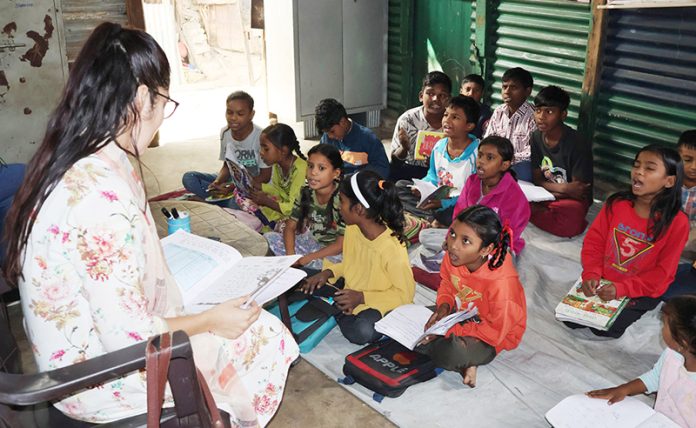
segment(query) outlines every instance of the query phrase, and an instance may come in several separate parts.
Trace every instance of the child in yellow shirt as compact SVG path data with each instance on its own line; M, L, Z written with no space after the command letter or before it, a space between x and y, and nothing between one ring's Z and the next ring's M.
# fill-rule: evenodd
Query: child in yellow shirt
M363 344L375 341L382 335L374 330L374 324L390 311L401 305L412 303L415 292L415 283L410 266L403 233L404 221L402 206L393 183L381 179L379 175L369 170L364 170L344 178L339 188L340 212L347 226L345 232L343 244L343 261L335 264L325 262L323 271L307 279L302 290L310 294L318 287L325 285L332 278L334 283L341 277L344 281L344 288L336 292L334 299L337 306L342 312L335 317L343 335L352 343Z

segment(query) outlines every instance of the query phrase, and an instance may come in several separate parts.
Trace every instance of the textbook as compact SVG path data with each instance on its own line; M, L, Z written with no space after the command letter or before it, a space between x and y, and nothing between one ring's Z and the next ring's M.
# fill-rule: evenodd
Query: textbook
M597 296L587 297L581 290L582 278L579 278L571 288L568 293L557 306L555 310L556 319L560 321L567 321L605 331L609 329L628 302L630 298L626 297L609 301L604 301ZM600 288L612 282L601 278L599 288Z
M416 145L414 151L414 160L424 160L428 159L431 154L435 144L441 139L446 137L445 136L444 132L419 130L417 136Z
M424 330L425 325L434 312L424 306L412 304L403 305L396 308L389 313L375 324L375 330L395 340L412 351L427 335L437 335L444 336L451 327L456 324L469 319L477 315L479 310L470 303L466 310L456 312L445 317L425 331Z
M552 201L556 199L554 195L544 188L540 186L536 186L530 182L519 180L518 184L529 202L533 202Z
M555 428L613 428L617 427L630 428L673 428L679 426L665 415L656 411L648 405L632 397L627 397L623 400L610 406L605 399L591 398L583 394L576 394L564 399L545 414L546 420Z
M253 183L252 178L246 168L233 160L226 158L225 161L230 173L230 179L232 183L241 196L249 199L250 191L253 187Z
M306 276L306 272L289 267L302 256L298 255L275 257L244 257L233 247L216 241L180 230L162 239L161 242L166 261L180 289L186 313L198 313L227 300L249 295L251 299L244 303L249 304L252 300L261 305L275 298L294 286Z
M420 200L416 208L420 208L430 201L449 198L450 191L455 188L445 185L437 187L429 182L424 180L414 178L412 187L418 190L420 194Z

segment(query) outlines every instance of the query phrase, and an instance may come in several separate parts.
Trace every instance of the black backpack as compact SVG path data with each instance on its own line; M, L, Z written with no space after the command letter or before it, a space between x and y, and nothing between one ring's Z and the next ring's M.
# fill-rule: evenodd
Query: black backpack
M427 381L437 376L443 370L436 367L428 356L412 351L392 339L388 338L369 345L347 356L343 368L346 378L339 380L344 384L349 385L356 382L364 386L374 392L373 398L380 403L385 396L394 398L400 396L410 386L418 383Z

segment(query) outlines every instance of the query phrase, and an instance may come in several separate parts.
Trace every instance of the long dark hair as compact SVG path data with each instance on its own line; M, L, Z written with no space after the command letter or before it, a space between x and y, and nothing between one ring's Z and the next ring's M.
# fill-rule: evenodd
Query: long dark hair
M267 127L262 131L262 135L266 136L271 143L276 147L280 149L284 147L288 148L290 152L294 152L299 157L305 160L307 159L301 151L299 142L292 128L288 125L280 123L276 123Z
M370 206L366 210L367 218L371 219L379 223L384 224L392 230L392 236L396 236L401 243L405 243L403 206L398 196L394 183L383 179L376 172L369 170L363 170L344 177L340 185L339 191L347 197L351 202L351 207L360 202L352 188L351 183L351 177L355 174L359 190Z
M481 205L473 205L463 210L456 216L456 220L464 223L472 228L482 241L481 248L483 248L493 244L494 249L488 262L488 267L492 270L499 268L503 263L512 239L510 231L507 227L503 228L498 216L491 208Z
M666 231L673 220L681 209L681 190L683 179L683 165L679 153L674 149L656 144L651 144L640 149L633 160L637 161L639 155L644 152L649 152L655 154L662 160L665 167L667 176L676 176L675 184L670 188L665 188L656 195L653 200L650 209L648 228L648 235L652 235L653 242L657 241ZM615 193L608 198L606 202L608 209L611 210L615 202L622 200L635 201L636 197L630 190Z
M308 152L308 158L315 154L320 154L327 158L329 162L334 169L338 169L342 171L343 167L343 161L339 149L330 144L319 144L312 147ZM300 202L300 213L297 222L299 226L296 233L302 233L307 226L308 217L312 199L312 194L313 190L307 185L302 188ZM338 187L337 185L327 204L326 219L325 227L329 229L333 228L334 221L334 206L335 200L338 194Z
M666 316L668 327L673 338L679 345L686 344L689 353L696 354L696 296L692 295L684 295L669 299L661 309L662 313Z
M23 185L15 196L13 205L9 211L4 233L8 244L5 272L8 281L15 286L22 270L21 257L34 224L35 215L66 172L79 160L97 152L139 121L139 117L134 101L139 84L147 86L154 103L158 88L170 88L170 68L164 52L151 36L139 30L126 29L115 23L103 23L96 28L85 43L73 66L61 99L49 120L43 141L27 167ZM133 144L134 156L139 157L138 148Z

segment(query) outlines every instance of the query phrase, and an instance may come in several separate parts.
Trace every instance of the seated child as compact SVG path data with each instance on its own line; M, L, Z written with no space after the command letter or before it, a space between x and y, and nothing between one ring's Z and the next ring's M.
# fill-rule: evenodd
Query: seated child
M247 92L237 91L229 95L226 101L226 114L227 126L221 130L219 159L223 162L221 169L217 174L212 174L193 171L186 172L182 179L182 183L187 190L204 200L213 193L224 194L229 194L234 190L229 187L230 172L225 162L226 157L244 166L254 180L255 184L259 186L269 180L271 175L271 169L260 157L260 140L261 128L253 123L254 113L254 100ZM239 208L233 198L217 202L218 205L235 208Z
M363 344L378 340L382 335L375 330L374 324L390 311L401 305L412 303L415 292L415 284L409 263L403 232L403 211L393 183L382 180L374 171L360 171L343 179L339 188L340 206L341 215L347 225L343 245L343 262L335 264L325 261L323 271L307 279L302 290L311 294L317 287L324 286L332 277L334 282L342 277L346 286L334 296L335 304L343 312L335 317L343 335L352 343Z
M469 74L462 79L460 90L460 95L463 95L471 97L479 103L480 111L480 115L476 127L472 132L478 139L482 138L484 132L487 127L488 122L492 115L492 111L490 106L481 102L485 87L485 83L481 75L475 74Z
M663 301L681 294L696 294L696 130L687 130L681 134L677 146L684 167L683 184L681 192L682 209L689 219L690 229L686 246L681 256L686 262L679 265L674 281L670 286L667 292L662 296Z
M685 245L688 232L688 221L679 204L681 189L681 160L677 152L670 148L653 144L642 148L636 155L631 172L631 190L616 193L609 197L586 234L581 254L582 271L582 292L588 296L598 295L604 301L627 296L630 300L608 331L590 329L594 335L615 338L621 337L627 328L645 313L658 305L659 299L673 280L681 252ZM610 280L612 284L598 287L600 279ZM587 328L576 324L565 322L570 328Z
M285 124L279 123L265 128L261 134L261 157L265 163L272 166L271 182L262 184L261 190L254 189L251 194L251 199L260 207L263 214L270 223L278 222L278 226L282 224L281 220L287 219L290 215L296 199L305 180L307 165L305 156L301 153L299 143L292 128Z
M323 258L327 257L334 262L340 262L345 224L340 215L340 205L338 190L343 161L337 148L328 144L318 144L308 151L306 182L300 193L301 197L296 199L291 215L285 222L285 227L282 235L276 232L269 232L264 234L274 255L304 254L297 264L316 270L321 270Z
M531 223L543 230L560 237L571 237L581 234L587 226L586 215L592 203L592 177L593 171L590 145L585 142L577 132L564 124L570 99L564 90L555 86L547 86L540 91L534 100L535 108L534 113L537 129L532 133L531 146L531 165L534 185L543 187L556 197L555 201L532 203Z
M511 141L515 149L515 156L512 169L516 172L518 179L531 182L530 154L530 140L532 132L536 129L532 105L526 101L532 92L533 84L533 77L526 69L516 67L507 70L502 77L502 98L504 103L495 109L484 133L484 137L495 135L507 138Z
M451 327L445 336L427 336L415 350L431 357L437 367L460 372L466 385L475 386L477 366L490 363L502 350L512 350L519 345L526 327L526 303L524 291L510 257L506 258L510 237L509 228L503 228L496 214L490 208L475 204L459 213L449 230L447 238L447 253L442 263L441 284L437 293L437 308L425 326L425 330L448 314L466 309L471 302L478 310L478 319Z
M418 131L441 131L443 114L451 96L452 83L449 77L441 71L431 71L424 77L419 97L422 106L418 106L404 112L398 119L395 127L391 145L391 159L389 179L394 182L402 179L406 180L414 178L420 178L426 175L428 170L428 160L414 160Z
M682 427L696 427L696 406L694 400L696 396L696 296L680 296L668 301L662 308L662 337L667 346L652 369L636 379L616 387L587 392L588 397L608 400L609 405L619 402L628 396L658 392L654 409L663 414Z
M315 110L315 121L317 129L323 133L320 142L334 145L340 150L344 163L344 174L350 174L362 169L367 168L374 170L383 178L389 177L389 163L382 143L370 129L355 122L349 118L343 105L336 100L328 98L320 101Z
M479 110L478 103L470 97L460 95L451 99L443 117L443 129L445 133L445 137L435 144L430 159L430 166L427 174L423 179L438 187L447 185L453 188L450 192L449 198L430 201L424 207L417 208L420 197L418 191L408 189L412 182L403 180L398 183L399 195L406 211L421 216L432 216L441 224L447 226L451 223L454 206L467 178L476 171L476 158L479 141L471 132L477 122Z

